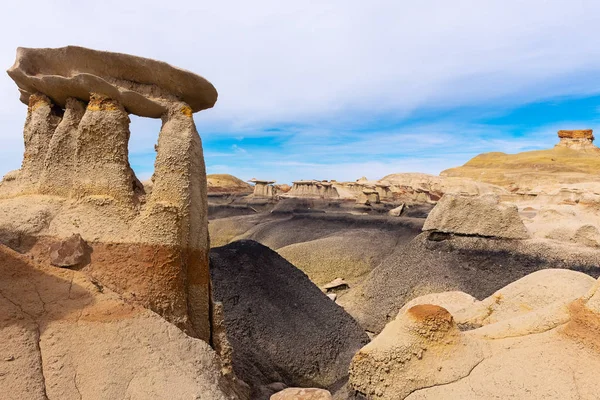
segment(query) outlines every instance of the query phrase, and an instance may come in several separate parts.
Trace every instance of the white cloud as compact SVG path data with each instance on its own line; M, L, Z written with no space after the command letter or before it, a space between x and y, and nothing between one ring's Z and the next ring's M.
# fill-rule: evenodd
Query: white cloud
M251 127L273 126L279 123L308 123L323 127L350 126L356 122L376 121L392 114L397 120L427 106L444 108L493 102L509 105L557 95L595 93L600 90L600 49L596 40L600 32L600 2L560 0L499 1L464 0L382 1L334 0L326 2L258 0L254 1L186 2L108 0L100 2L31 0L4 4L0 21L0 66L7 68L13 63L16 46L55 47L71 44L129 53L163 60L206 76L220 92L216 108L197 114L199 132L244 132ZM19 167L22 149L21 133L25 112L14 83L5 75L0 80L0 173ZM147 151L161 126L149 122L144 129L156 131L148 137L133 136L130 148L134 152ZM397 145L403 138L399 136L381 144L368 137L358 141L363 149ZM356 145L336 145L337 151L359 151ZM440 140L447 142L461 132L451 132ZM379 171L379 164L359 164ZM403 165L385 165L391 169ZM431 134L428 140L439 140Z

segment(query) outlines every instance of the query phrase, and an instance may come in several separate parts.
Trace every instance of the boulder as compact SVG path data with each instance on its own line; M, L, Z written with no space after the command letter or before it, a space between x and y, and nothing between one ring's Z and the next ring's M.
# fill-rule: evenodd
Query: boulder
M332 281L324 285L323 288L326 292L334 291L339 290L344 290L349 288L349 287L348 283L343 279L341 278L337 278Z
M52 244L50 247L50 260L52 265L63 267L70 267L79 265L83 263L89 255L87 251L87 245L79 234L75 234L68 239Z
M331 400L333 399L329 391L323 389L313 388L288 388L271 396L269 400Z
M423 227L423 231L432 231L463 235L468 235L509 239L527 239L529 234L518 213L518 209L515 205L501 204L496 196L469 197L452 195L447 194L441 199L428 216Z

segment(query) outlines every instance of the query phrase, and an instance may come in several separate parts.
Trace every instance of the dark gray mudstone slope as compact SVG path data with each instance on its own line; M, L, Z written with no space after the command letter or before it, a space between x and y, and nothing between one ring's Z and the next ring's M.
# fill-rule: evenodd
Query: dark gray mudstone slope
M505 240L489 238L446 235L441 237L427 233L423 233L388 257L368 275L364 282L352 289L348 295L342 296L339 301L358 321L368 331L378 333L384 328L385 324L395 318L401 307L411 299L429 293L458 290L465 292L481 300L510 283L538 270L550 268L565 268L586 273L595 278L600 274L600 253L580 253L555 247L550 244L516 240Z
M213 301L222 302L227 338L233 349L233 368L237 376L255 388L274 382L282 382L290 386L338 387L347 377L348 367L352 357L370 339L353 318L321 292L308 278L305 274L269 248L250 240L242 240L217 248L211 249L210 256Z

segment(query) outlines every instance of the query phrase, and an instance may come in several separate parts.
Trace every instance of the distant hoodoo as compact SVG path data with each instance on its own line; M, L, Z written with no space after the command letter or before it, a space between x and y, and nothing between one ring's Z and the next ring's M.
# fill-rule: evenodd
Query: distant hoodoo
M558 130L558 136L560 140L556 147L565 147L570 148L576 150L598 150L598 148L593 144L594 138L592 129L587 129L583 130Z

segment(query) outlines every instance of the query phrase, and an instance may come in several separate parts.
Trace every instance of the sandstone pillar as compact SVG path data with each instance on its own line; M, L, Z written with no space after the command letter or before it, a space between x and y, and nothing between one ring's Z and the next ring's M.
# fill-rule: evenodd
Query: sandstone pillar
M174 244L173 251L179 252L184 267L183 271L187 288L187 301L188 313L192 327L196 335L205 340L210 339L209 312L209 278L208 251L209 247L207 209L207 193L206 174L201 141L192 117L192 111L188 105L182 102L177 102L170 105L168 112L163 117L163 124L159 135L153 182L153 190L143 216L144 224L152 228L143 231L141 241L151 243L164 244L166 238ZM156 236L156 226L161 226L160 236ZM149 235L145 232L155 232Z
M41 176L44 169L44 161L47 154L50 141L61 119L49 98L42 94L32 94L29 98L29 102L26 121L24 129L24 144L25 150L20 174L21 190L26 193L35 193Z
M125 204L133 204L136 179L128 161L129 119L128 114L120 103L104 96L92 93L86 110L79 124L76 141L75 168L75 177L70 197L77 198L96 195L112 197L119 202Z
M39 193L67 197L71 190L71 186L75 177L75 164L76 142L78 127L86 108L84 103L74 98L68 98L66 104L65 111L62 119L51 139L45 161L45 167L41 177Z

